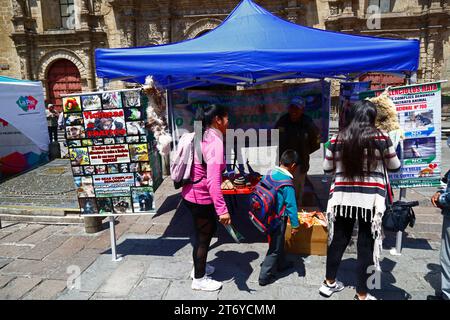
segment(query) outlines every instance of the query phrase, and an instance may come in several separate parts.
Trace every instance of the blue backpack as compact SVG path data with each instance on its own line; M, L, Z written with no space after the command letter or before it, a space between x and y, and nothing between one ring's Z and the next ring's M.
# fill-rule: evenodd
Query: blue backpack
M267 235L272 230L278 226L285 209L285 205L280 212L277 212L277 192L281 187L288 186L294 187L293 182L291 179L277 181L271 178L272 172L268 172L256 186L250 197L250 203L249 218L258 230Z

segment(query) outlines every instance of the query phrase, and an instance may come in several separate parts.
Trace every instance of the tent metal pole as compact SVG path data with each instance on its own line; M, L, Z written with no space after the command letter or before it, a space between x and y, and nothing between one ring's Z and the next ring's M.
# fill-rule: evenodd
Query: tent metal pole
M402 245L402 241L403 233L402 231L398 231L396 235L396 247L391 249L390 251L391 255L395 255L397 256L401 255ZM400 188L399 193L399 201L405 198L406 198L406 193L407 189L405 188ZM411 77L411 72L405 72L406 79L407 85L408 85L412 84Z

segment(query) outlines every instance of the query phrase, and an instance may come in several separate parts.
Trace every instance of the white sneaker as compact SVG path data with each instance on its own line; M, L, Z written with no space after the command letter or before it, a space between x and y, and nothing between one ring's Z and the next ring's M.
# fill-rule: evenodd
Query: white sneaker
M204 276L203 278L199 279L193 279L191 287L193 290L212 291L216 291L222 288L222 283L218 281L216 281L210 278L211 277Z
M215 272L215 269L212 265L206 264L205 273L206 276L209 276ZM194 279L195 277L195 269L193 268L190 275L191 279Z
M370 294L368 293L367 292L365 299L360 299L357 294L355 294L354 299L355 300L379 300Z
M319 293L323 296L329 298L333 293L342 291L345 288L342 282L335 280L335 282L331 285L330 285L324 280L319 290Z

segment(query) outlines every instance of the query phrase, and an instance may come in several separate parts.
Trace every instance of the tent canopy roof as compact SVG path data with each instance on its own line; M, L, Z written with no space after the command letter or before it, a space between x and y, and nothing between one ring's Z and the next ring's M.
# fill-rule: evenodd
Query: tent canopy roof
M177 43L150 47L103 49L96 49L96 70L98 76L110 80L119 79L144 83L146 76L152 75L159 85L165 88L184 88L197 85L213 84L257 84L278 79L283 79L307 77L316 78L331 77L372 71L395 72L412 72L417 70L419 59L419 40L399 40L344 34L302 26L280 19L250 0L242 0L229 16L215 29L197 38Z

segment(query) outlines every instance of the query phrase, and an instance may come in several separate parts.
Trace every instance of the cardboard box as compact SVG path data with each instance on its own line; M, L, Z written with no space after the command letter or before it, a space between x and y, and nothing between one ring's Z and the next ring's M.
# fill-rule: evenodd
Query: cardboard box
M327 249L328 233L327 228L320 225L315 225L310 228L307 228L302 224L298 233L294 235L291 235L291 227L288 222L285 235L285 251L289 253L309 255L314 255L325 256L327 253Z

